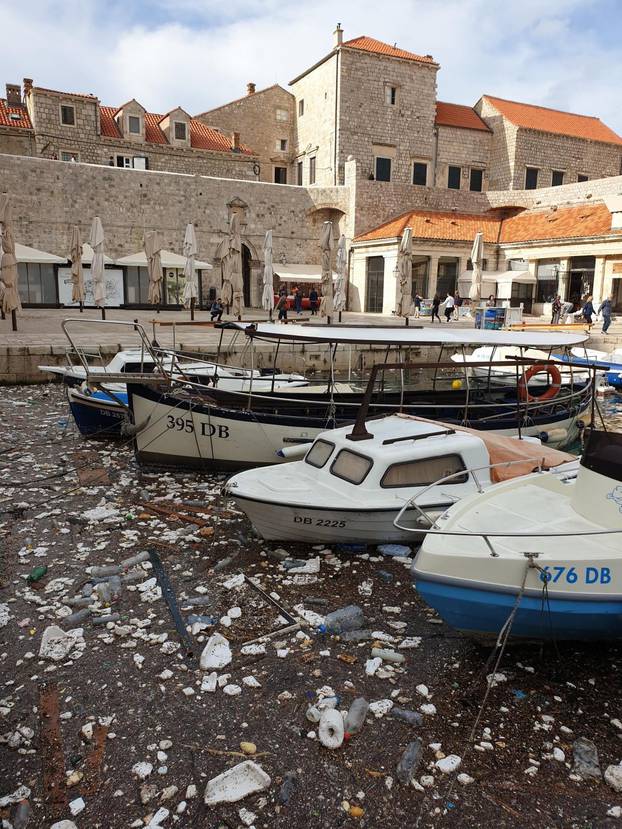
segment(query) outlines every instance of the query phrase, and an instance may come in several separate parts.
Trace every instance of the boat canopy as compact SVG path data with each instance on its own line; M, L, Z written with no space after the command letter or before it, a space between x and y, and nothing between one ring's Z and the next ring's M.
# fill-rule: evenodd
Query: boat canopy
M230 322L218 327L244 331L250 337L267 340L294 340L300 342L342 344L380 344L394 347L432 345L461 347L466 346L509 346L546 349L574 346L584 343L588 337L587 333L537 331L516 331L477 329L448 329L440 327L390 326L314 325Z
M519 477L531 473L538 468L546 470L576 460L574 455L554 449L530 440L519 440L515 437L501 435L488 431L482 431L461 426L455 426L415 416L400 413L395 416L405 419L428 423L473 435L481 439L484 443L488 452L491 465L501 464L512 462L507 466L495 466L490 470L491 482L497 483ZM368 425L373 429L373 421Z

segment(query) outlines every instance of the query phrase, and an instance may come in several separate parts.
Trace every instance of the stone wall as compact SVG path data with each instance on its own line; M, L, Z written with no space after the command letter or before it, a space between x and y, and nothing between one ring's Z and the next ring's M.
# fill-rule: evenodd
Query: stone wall
M513 182L514 170L514 160L517 128L499 114L486 98L481 98L474 107L476 111L491 129L492 133L490 144L489 169L489 178L488 185L490 190L509 190Z
M295 171L291 164L296 142L294 96L277 84L266 89L253 93L215 109L200 114L195 118L209 126L216 127L227 133L239 131L242 142L253 149L257 155L261 168L259 179L266 182L274 182L274 166L283 166L288 168L288 183L296 184ZM287 113L288 121L278 120L277 109ZM281 139L287 140L287 150L281 151L278 147Z
M36 154L34 134L28 130L22 129L13 129L0 126L0 151L7 154L31 156Z
M462 167L461 189L470 190L470 171L471 167L483 170L483 190L487 189L488 182L492 134L482 130L464 129L439 125L438 130L438 142L436 156L436 187L441 188L447 188L449 164Z

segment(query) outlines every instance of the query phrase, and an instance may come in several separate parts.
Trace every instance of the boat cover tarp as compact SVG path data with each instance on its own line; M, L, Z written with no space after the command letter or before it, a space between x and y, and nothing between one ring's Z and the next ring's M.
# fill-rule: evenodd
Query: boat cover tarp
M421 422L428 422L435 425L474 435L483 441L488 452L491 465L513 462L507 466L497 466L490 470L491 480L494 484L531 473L539 468L547 470L577 459L574 455L527 440L519 441L515 438L486 431L481 431L461 426L457 426L406 414L399 414L400 417Z

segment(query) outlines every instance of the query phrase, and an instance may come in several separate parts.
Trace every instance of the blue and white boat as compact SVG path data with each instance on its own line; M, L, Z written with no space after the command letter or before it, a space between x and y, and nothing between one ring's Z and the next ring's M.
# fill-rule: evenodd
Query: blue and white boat
M609 640L622 638L622 434L591 431L577 472L563 476L542 472L502 483L460 501L441 516L425 538L411 569L419 595L452 627L476 636L568 640ZM403 509L394 524L401 526Z
M570 355L566 354L555 355L555 359L565 362L571 361L576 364L583 365L602 370L602 378L607 385L612 386L617 392L622 392L622 349L616 349L610 353L591 349L580 349L572 348Z

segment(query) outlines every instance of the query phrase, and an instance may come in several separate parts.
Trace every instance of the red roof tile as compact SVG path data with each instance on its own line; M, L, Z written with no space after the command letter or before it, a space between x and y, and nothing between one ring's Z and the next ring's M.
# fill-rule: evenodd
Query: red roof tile
M430 55L423 56L403 50L367 36L362 36L345 42L341 45L345 47L370 52L381 55L435 65L434 59Z
M478 230L483 232L485 242L496 242L498 236L500 221L498 214L491 212L483 214L465 214L450 212L436 212L420 210L413 210L403 214L388 222L366 233L356 237L354 241L371 241L389 238L400 237L406 227L411 227L413 238L438 239L457 241L464 241L473 240Z
M473 108L467 106L437 101L436 117L435 122L437 125L492 132L486 124L478 115Z
M599 142L622 145L622 138L609 128L598 118L591 116L580 115L544 107L521 103L485 95L483 97L488 101L513 124L519 127L538 131L565 135Z
M220 152L231 152L231 137L220 132L194 119L190 119L190 140L192 148ZM145 138L146 142L160 145L168 143L165 135L159 125L165 116L153 113L145 113ZM123 138L114 117L120 109L114 107L100 106L100 112L101 134L106 137L115 138ZM246 155L254 155L253 150L241 143L240 152Z
M5 126L26 129L32 129L32 125L26 107L9 105L5 99L0 99L0 126ZM11 118L10 115L19 116L18 119Z
M608 235L621 232L611 229L611 214L607 207L602 204L586 204L543 211L527 211L505 220L502 227L500 239L501 243L513 243L529 241L564 239Z

